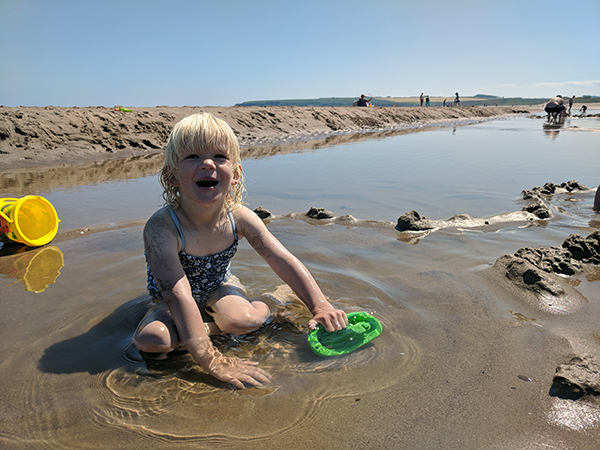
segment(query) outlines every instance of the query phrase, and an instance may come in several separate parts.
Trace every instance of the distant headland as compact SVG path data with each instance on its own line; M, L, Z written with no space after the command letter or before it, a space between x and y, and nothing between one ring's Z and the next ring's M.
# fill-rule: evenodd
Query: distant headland
M245 101L234 106L288 106L311 107L343 107L352 106L359 96L355 97L339 97L304 99L263 100ZM537 105L548 102L549 98L500 97L492 95L480 94L473 96L460 96L461 106L526 106ZM383 107L416 107L420 106L420 100L419 96L410 97L374 96L371 102L372 106ZM444 106L444 99L447 105L451 104L454 99L454 93L447 96L430 96L430 107ZM593 103L600 102L600 96L588 95L574 98L576 103ZM566 94L562 97L570 98Z

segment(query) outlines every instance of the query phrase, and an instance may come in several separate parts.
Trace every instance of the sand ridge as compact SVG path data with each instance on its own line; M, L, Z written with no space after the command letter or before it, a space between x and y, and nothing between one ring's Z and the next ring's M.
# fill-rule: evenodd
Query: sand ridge
M243 149L270 144L287 144L335 135L404 129L435 125L450 125L470 120L484 120L498 116L539 111L542 107L490 107L422 108L400 107L395 108L321 107L155 107L133 108L131 112L119 111L105 107L12 107L0 106L0 168L9 168L110 159L161 152L174 124L187 115L202 112L209 112L226 121L236 133Z

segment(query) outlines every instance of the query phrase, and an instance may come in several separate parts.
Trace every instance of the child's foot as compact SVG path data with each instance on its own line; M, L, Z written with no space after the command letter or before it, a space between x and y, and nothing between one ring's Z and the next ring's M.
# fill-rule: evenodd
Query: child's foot
M204 324L205 330L208 336L220 335L222 332L215 322L205 322Z
M288 305L281 305L273 312L271 317L270 322L275 323L287 323L294 324L296 320L300 317L300 313L296 311L291 310Z
M286 305L298 302L300 302L299 300L290 287L286 284L282 284L276 288L274 292L270 293L265 293L261 295L261 300L267 300L264 302L268 304L271 302L277 305Z
M163 361L169 358L169 353L165 352L166 353L157 353L145 352L141 350L139 350L139 352L142 357L144 361Z
M188 352L184 349L176 349L169 352L162 353L158 353L146 352L139 350L140 355L141 355L143 360L147 363L161 363L171 362L175 360L179 357Z

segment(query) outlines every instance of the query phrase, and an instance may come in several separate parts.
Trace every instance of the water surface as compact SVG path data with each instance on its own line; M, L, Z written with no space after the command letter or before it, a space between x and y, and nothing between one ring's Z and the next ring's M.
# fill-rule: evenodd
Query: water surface
M576 351L598 352L599 275L578 276L573 281L589 302L581 311L561 316L542 312L484 276L496 258L524 246L560 245L570 233L586 235L600 228L600 217L590 209L600 174L599 119L571 119L560 129L544 130L541 120L521 117L376 136L341 144L243 160L249 207L263 206L275 214L303 212L314 206L363 219L394 222L405 212L415 210L431 219L446 219L460 212L481 218L522 209L521 191L549 182L558 183L575 179L593 189L584 192L555 194L549 201L556 215L552 220L518 224L492 231L444 228L410 244L394 229L311 224L301 220L275 220L268 225L272 232L306 264L335 306L348 311L367 310L384 323L384 333L364 349L340 358L319 358L306 346L306 311L293 305L297 318L294 324L274 324L246 337L216 339L224 352L257 361L274 376L272 385L240 391L207 376L183 353L162 364L146 363L131 344L133 330L146 309L145 268L141 236L143 222L162 204L155 176L161 160L151 158L127 162L141 169L111 178L112 168L81 169L87 176L46 174L47 179L13 180L2 196L43 195L54 204L62 221L59 235L50 246L25 252L4 246L0 261L3 395L0 441L6 448L120 448L146 445L152 448L275 448L293 444L295 448L350 446L408 448L523 448L527 445L586 448L599 436L600 414L595 406L560 400L548 395L555 368ZM244 241L232 268L253 295L282 290L281 282ZM532 377L532 383L523 382L517 375Z

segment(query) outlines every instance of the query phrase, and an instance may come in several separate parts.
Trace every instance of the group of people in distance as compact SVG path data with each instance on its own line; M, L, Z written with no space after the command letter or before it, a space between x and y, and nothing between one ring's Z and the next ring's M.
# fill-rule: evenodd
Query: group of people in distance
M548 122L552 117L557 118L563 117L563 114L570 115L572 107L574 102L575 96L571 97L568 102L568 110L567 110L561 95L557 95L548 102L545 107L545 110L548 115ZM365 95L361 94L360 98L352 104L354 106L365 107L370 106L370 103L373 97L367 99ZM430 106L430 99L429 95L425 96L422 92L419 97L420 101L420 106L423 107L424 101L426 107ZM459 94L457 91L452 105L447 105L445 98L441 106L461 106ZM579 111L585 114L588 106L583 105ZM562 112L566 110L566 114Z
M370 106L370 103L373 97L367 99L365 95L362 93L359 99L353 103L353 106L365 107ZM430 106L430 99L429 95L425 96L421 92L420 99L420 106L422 107L425 100L425 106L428 107ZM456 92L453 106L461 106L460 101L459 93ZM446 104L445 98L442 106L451 106Z
M454 104L448 104L446 103L446 99L444 99L442 105L443 107L450 106L461 106L459 94L457 91L455 94ZM430 106L430 98L428 94L426 97L425 95L425 106L428 107ZM420 106L423 107L424 97L422 92L419 98L420 98Z
M568 101L568 110L566 107L563 100L562 95L558 95L551 99L546 105L544 109L547 114L548 122L553 118L556 119L560 119L567 115L571 115L571 110L576 96L572 96ZM583 104L579 111L585 114L587 110L587 106Z

